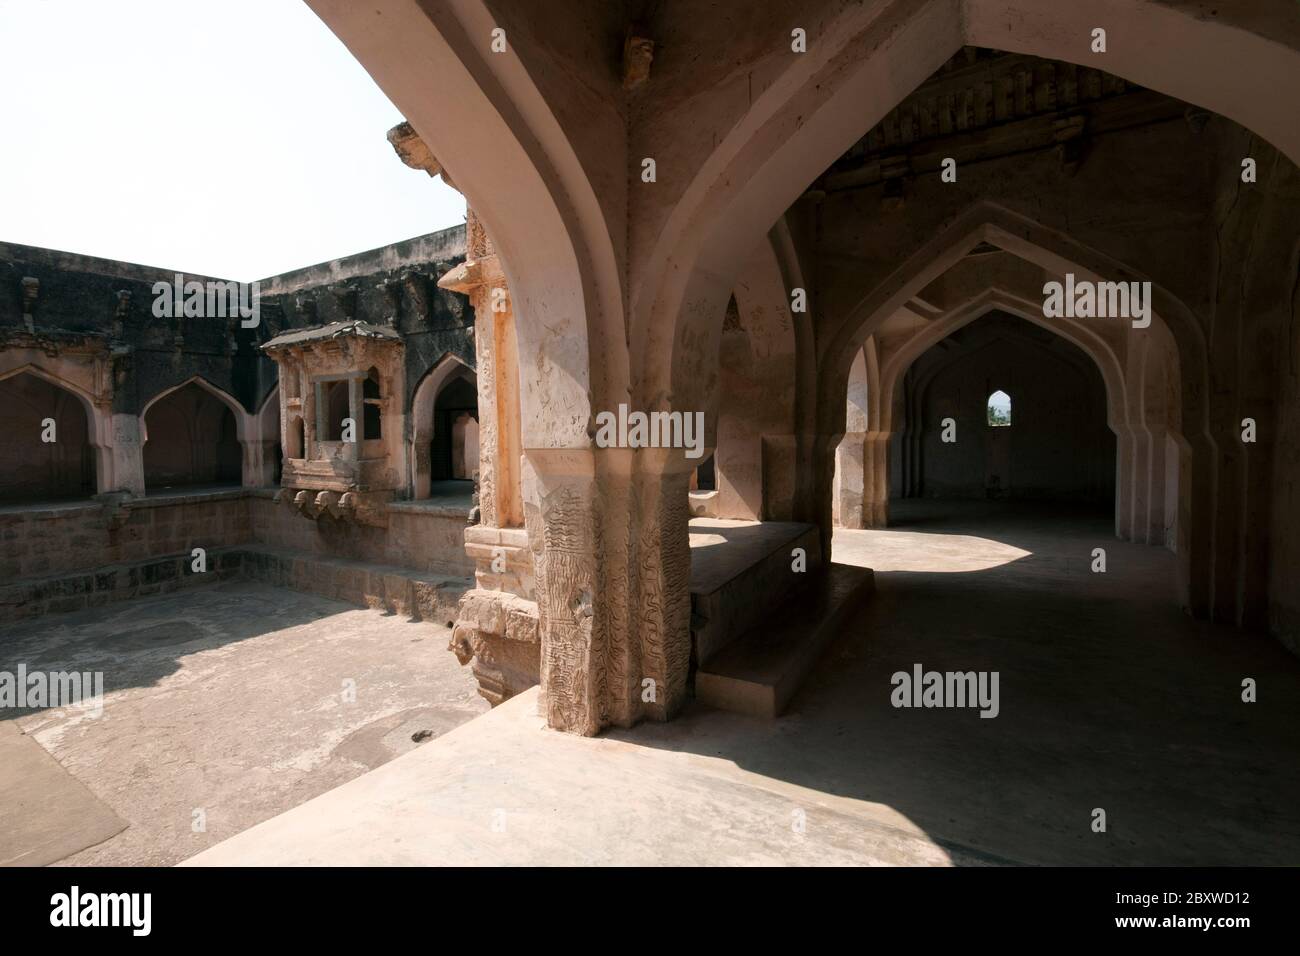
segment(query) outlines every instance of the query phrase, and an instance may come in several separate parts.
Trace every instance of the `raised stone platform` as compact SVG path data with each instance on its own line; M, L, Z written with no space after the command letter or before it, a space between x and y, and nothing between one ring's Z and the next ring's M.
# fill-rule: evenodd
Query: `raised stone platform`
M695 691L698 701L723 709L758 717L778 717L826 649L841 632L845 620L866 601L875 588L872 569L834 563L819 571L770 618L757 625L700 667L695 676Z
M794 522L760 522L703 518L690 520L691 571L690 584L692 616L692 655L697 666L710 660L728 644L763 619L773 607L780 605L805 574L814 573L820 565L819 531L813 525ZM794 549L800 548L807 563L805 572L793 571Z

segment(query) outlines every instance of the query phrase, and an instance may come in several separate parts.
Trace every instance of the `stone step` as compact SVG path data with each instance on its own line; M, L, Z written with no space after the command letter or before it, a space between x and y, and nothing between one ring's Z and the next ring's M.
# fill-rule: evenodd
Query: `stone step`
M712 706L752 716L775 717L780 715L828 645L838 636L849 615L860 607L874 590L874 575L871 569L832 563L786 600L780 610L767 621L752 628L697 671L695 678L695 698Z

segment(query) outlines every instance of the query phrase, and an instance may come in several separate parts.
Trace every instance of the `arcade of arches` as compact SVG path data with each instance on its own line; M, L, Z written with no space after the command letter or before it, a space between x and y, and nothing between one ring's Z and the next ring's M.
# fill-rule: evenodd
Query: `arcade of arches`
M510 581L488 569L488 538L466 537L479 565L452 643L508 691L520 660L497 666L511 647L536 640L541 707L550 726L583 734L675 715L691 695L735 702L748 694L731 636L744 637L740 609L762 594L776 613L838 574L836 530L887 528L906 501L1104 508L1118 538L1164 550L1180 603L1192 615L1297 643L1295 437L1300 420L1296 307L1300 127L1278 93L1300 77L1300 18L1291 4L1226 5L1206 16L1186 4L1012 4L1002 0L756 2L740 8L637 3L550 7L479 0L435 5L389 0L361 9L343 0L309 2L407 117L424 166L462 190L496 252L512 304L509 338L517 356L523 533L492 538L511 558ZM598 448L594 416L619 407L705 415L704 460L652 448ZM1046 283L1150 283L1140 314L1047 318ZM791 542L812 543L805 583L775 574L768 559ZM1015 403L1011 427L992 435L983 416L995 389ZM696 467L713 455L714 488L701 487ZM714 603L741 569L752 584ZM1093 51L1095 27L1106 29L1106 51ZM1220 82L1224 64L1251 64Z
M71 320L55 335L36 279L14 273L0 383L11 437L53 417L66 445L6 456L5 498L98 496L111 511L158 490L229 484L246 493L243 522L274 545L473 578L457 606L451 646L495 703L537 683L548 726L581 734L675 716L692 697L751 712L778 712L815 658L799 640L827 640L871 598L871 552L851 567L835 559L870 530L1011 514L1103 514L1117 539L1152 547L1187 614L1300 647L1300 504L1294 479L1300 435L1300 323L1297 319L1300 126L1279 90L1300 78L1300 14L1280 1L1201 15L1184 3L1111 4L1104 17L1066 0L1047 0L1029 13L1006 0L819 0L709 7L634 2L597 4L308 0L409 121L388 136L404 163L455 184L471 207L457 250L439 233L389 253L271 278L262 330L135 327L128 289L97 333ZM600 448L594 418L619 408L704 416L698 457L670 448ZM1046 285L1132 283L1128 313L1048 315ZM745 645L761 621L782 633L791 670L756 679ZM990 396L1009 398L1009 425L991 423ZM1226 62L1252 65L1231 84L1215 79ZM137 336L131 364L107 344ZM1090 49L1096 26L1107 30L1107 51ZM1149 58L1153 43L1180 53Z

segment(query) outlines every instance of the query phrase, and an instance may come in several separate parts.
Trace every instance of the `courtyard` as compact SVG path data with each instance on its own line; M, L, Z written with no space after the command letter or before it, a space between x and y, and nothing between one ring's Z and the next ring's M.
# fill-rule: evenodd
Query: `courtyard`
M235 581L0 628L0 670L12 672L23 662L29 672L98 671L104 674L103 715L95 717L75 709L6 710L0 734L0 864L170 865L339 785L487 711L471 676L447 651L448 629L287 589Z
M139 0L129 10L0 5L0 30L23 39L0 64L23 89L0 254L0 866L411 865L1300 866L1300 239L1300 127L1282 95L1300 76L1300 6L1280 0L1234 4L965 0L529 3L513 0L237 2L217 16ZM150 152L159 115L239 116L247 150ZM1060 886L1007 868L976 883L1018 878L1056 904ZM118 145L87 165L63 132ZM126 215L166 203L174 229ZM67 699L91 680L90 710Z

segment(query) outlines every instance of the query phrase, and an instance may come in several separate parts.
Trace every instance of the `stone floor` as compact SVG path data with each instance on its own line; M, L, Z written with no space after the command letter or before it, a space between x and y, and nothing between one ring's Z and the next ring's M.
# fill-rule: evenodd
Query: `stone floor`
M1174 606L1172 554L1114 540L1108 518L990 504L903 503L889 531L847 531L835 535L835 560L874 566L879 593L831 649L783 719L765 722L692 706L677 720L588 739L547 732L536 715L535 689L436 741L197 856L193 864L374 863L651 864L770 863L921 864L1300 864L1300 662L1274 642L1191 621ZM892 708L890 676L917 663L936 670L998 670L1001 714L982 720L974 710ZM1259 703L1241 703L1241 680L1258 681ZM1106 548L1107 571L1092 573L1092 548ZM1095 808L1106 812L1106 833L1092 832Z
M417 748L413 734L430 741L488 709L470 675L447 650L448 630L310 595L248 582L233 582L0 628L0 671L14 672L19 661L30 671L103 671L105 699L102 717L70 710L0 712L0 862L87 864L172 864ZM194 833L196 810L203 813L206 830ZM354 686L355 700L343 697Z

